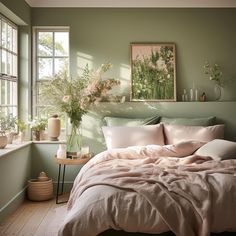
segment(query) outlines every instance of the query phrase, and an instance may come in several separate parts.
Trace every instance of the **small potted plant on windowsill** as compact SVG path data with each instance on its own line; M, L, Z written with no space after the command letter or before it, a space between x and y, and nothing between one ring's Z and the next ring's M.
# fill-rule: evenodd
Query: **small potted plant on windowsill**
M3 132L1 132L2 136L1 134L2 137L4 132L5 133L7 137L7 142L8 144L12 144L13 139L15 134L16 134L16 117L11 114L11 113L7 115L1 115L0 118L0 126L1 126L0 130Z
M46 128L47 124L47 119L41 118L34 117L36 118L34 119L33 120L29 122L31 130L32 130L33 139L37 141L40 141L41 139L42 130L43 132Z
M19 119L17 119L16 122L17 128L18 126L18 132L20 133L18 133L20 141L21 142L23 142L25 139L25 133L27 126L27 125L23 120Z

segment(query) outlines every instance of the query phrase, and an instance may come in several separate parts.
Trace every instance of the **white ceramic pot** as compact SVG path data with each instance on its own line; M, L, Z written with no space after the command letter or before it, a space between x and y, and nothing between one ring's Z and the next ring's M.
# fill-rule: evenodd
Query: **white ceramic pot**
M58 149L57 152L57 158L60 159L66 159L66 146L64 144L60 144Z

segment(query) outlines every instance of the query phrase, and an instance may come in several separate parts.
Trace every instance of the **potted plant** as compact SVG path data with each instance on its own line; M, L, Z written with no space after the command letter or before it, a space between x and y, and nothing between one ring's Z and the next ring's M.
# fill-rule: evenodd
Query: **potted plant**
M43 130L44 131L47 125L47 119L43 118L34 117L36 118L34 119L33 120L29 122L31 130L32 130L32 132L34 140L39 141L40 141L40 137Z
M19 119L16 120L16 126L17 124L19 134L20 142L23 142L25 137L25 131L27 127L27 125L23 120Z
M10 113L6 115L1 115L0 118L0 123L1 129L0 129L2 132L2 137L4 132L5 133L7 137L7 142L8 144L12 144L13 138L16 133L16 117L11 113Z

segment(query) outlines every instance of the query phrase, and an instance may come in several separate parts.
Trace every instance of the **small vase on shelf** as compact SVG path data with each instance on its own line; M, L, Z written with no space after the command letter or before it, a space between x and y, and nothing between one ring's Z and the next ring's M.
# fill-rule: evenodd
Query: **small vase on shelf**
M57 152L57 158L60 159L65 159L66 157L66 148L64 144L60 144L58 149Z
M58 141L58 137L60 136L60 130L61 128L60 123L60 119L59 119L57 114L55 115L54 115L48 119L48 135L50 140L53 141Z
M216 101L220 101L221 99L222 90L221 92L222 87L218 84L215 84L214 91L215 95L215 99Z

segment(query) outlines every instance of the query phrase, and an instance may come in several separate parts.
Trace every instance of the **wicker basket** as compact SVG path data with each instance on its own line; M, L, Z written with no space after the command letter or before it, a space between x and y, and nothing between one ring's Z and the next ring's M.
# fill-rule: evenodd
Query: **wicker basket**
M48 179L47 181L40 181L37 179L32 179L28 181L28 186L27 191L28 199L34 201L43 201L48 200L53 198L53 184L52 179Z

